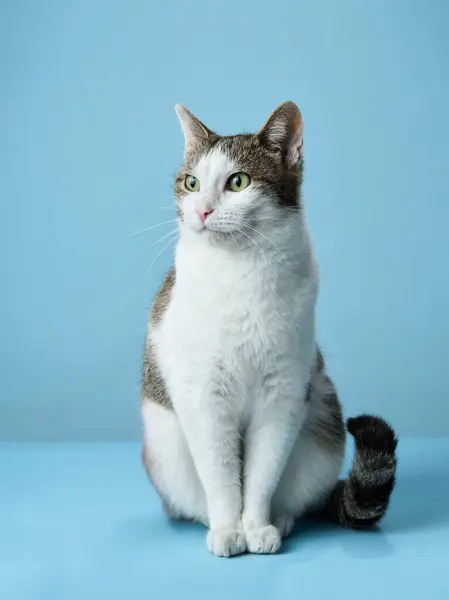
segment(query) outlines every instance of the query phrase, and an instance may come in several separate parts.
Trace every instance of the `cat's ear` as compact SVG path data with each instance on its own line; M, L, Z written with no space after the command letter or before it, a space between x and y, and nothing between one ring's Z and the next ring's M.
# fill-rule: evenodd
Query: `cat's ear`
M298 163L302 157L303 135L303 122L301 114L298 107L292 102L289 101L282 104L272 113L267 121L257 135L261 139L263 143L282 154L290 167Z
M202 123L191 113L184 107L178 104L175 108L178 117L184 134L185 142L185 153L192 149L201 142L216 135Z

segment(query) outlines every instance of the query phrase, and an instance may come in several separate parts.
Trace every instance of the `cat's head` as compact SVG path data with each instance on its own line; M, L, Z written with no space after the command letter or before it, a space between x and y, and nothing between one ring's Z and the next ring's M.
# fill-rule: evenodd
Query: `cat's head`
M179 218L184 226L215 241L222 241L230 236L235 240L237 236L253 236L254 231L269 230L295 218L300 208L300 187L302 176L302 162L303 126L300 111L294 103L286 102L276 109L258 133L229 136L220 136L211 131L185 108L179 105L175 108L185 136L185 147L184 162L176 177L175 186Z

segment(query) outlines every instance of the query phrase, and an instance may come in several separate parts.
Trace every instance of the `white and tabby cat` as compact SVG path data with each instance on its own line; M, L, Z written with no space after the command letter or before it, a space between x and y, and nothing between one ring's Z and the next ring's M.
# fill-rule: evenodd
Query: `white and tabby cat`
M301 198L303 130L301 114L294 103L281 104L257 135L217 136L180 105L176 108L185 137L185 159L175 184L180 232L175 261L152 306L145 353L142 392L144 430L143 461L170 517L199 520L209 527L207 541L210 551L221 557L247 552L275 553L299 516L316 510L348 527L370 527L384 515L394 483L396 464L394 431L381 419L365 416L349 420L348 429L355 437L357 450L349 480L338 482L345 446L345 434L340 405L315 340L315 311L318 289L318 272L307 230Z

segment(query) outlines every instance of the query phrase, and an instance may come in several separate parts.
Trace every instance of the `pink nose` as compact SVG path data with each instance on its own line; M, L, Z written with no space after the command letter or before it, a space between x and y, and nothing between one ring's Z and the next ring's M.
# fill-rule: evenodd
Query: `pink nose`
M206 218L215 211L213 210L215 209L206 209L198 207L195 207L195 210L202 222L205 222Z

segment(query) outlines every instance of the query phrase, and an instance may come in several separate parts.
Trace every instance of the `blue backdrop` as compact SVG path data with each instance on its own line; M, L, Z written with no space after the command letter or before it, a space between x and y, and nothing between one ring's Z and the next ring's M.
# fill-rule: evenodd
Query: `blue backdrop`
M172 258L172 245L151 264L156 241L173 228L170 222L133 237L126 234L174 219L171 177L182 157L183 141L173 107L177 101L184 104L221 134L257 129L279 103L290 98L300 104L305 122L306 183L303 194L323 278L318 316L320 339L348 415L371 410L390 418L402 435L449 435L449 282L448 273L449 5L447 1L290 0L213 3L205 0L155 2L139 0L2 1L0 5L0 180L1 220L0 251L1 285L0 438L13 440L70 439L131 439L139 437L139 376L147 307Z

